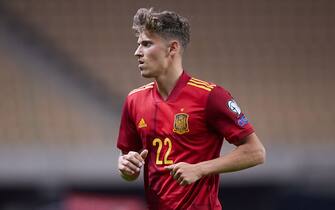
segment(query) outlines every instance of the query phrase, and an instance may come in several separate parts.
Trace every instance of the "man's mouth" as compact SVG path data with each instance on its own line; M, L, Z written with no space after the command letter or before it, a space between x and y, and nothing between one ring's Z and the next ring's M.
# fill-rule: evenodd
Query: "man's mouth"
M139 60L138 59L139 65L138 66L141 70L142 65L143 67L144 61L140 60Z

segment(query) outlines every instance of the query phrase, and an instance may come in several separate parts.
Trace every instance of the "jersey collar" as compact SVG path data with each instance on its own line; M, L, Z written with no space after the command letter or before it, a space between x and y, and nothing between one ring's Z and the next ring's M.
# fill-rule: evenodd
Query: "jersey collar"
M188 81L189 81L191 77L184 71L183 72L179 78L176 84L168 97L165 101L169 101L173 100L178 96L180 91L186 86ZM154 96L155 99L160 101L164 101L161 96L159 92L158 91L156 81L154 84L154 88L153 92Z

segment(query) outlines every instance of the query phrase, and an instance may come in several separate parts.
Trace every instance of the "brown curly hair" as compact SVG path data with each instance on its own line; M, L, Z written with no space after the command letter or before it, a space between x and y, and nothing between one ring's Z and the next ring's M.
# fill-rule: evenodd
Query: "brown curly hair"
M185 49L190 40L190 26L188 20L174 12L170 11L166 11L158 12L154 11L153 8L148 9L146 8L140 8L135 15L133 21L133 26L132 28L136 31L138 36L141 32L146 31L156 33L165 39L169 39L174 38L178 40Z

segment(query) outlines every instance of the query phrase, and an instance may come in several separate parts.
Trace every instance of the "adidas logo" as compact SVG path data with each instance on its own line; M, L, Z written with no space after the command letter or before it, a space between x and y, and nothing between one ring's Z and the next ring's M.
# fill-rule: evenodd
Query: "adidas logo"
M143 118L142 117L138 124L138 128L146 128L147 126L147 125Z

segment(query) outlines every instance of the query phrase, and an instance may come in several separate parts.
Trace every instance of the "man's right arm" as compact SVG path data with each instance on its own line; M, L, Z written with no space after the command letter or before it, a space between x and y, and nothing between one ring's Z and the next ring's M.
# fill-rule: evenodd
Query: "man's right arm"
M121 154L118 161L118 168L121 176L124 180L129 181L133 181L137 179L140 173L141 168L142 168L145 163L144 161L148 153L148 150L144 149L140 154L137 152L131 151L126 154L124 153Z

